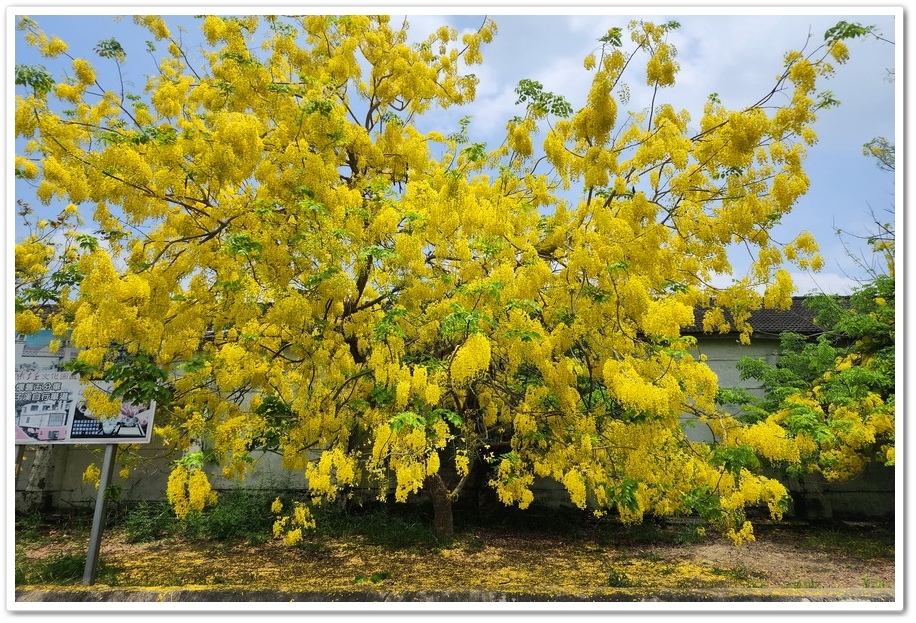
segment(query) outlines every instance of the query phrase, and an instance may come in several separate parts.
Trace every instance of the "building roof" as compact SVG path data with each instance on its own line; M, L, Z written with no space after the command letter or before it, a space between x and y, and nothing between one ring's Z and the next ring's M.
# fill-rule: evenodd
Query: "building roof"
M749 320L755 335L760 336L770 335L775 336L788 331L805 335L812 335L822 332L824 328L817 326L814 322L815 313L804 302L809 297L797 296L792 298L792 303L790 309L761 309L753 311ZM695 313L695 325L682 329L682 334L702 335L715 335L719 332L703 332L703 317L707 308L696 308ZM732 317L728 310L723 310L726 321L732 324ZM733 330L729 333L737 333Z

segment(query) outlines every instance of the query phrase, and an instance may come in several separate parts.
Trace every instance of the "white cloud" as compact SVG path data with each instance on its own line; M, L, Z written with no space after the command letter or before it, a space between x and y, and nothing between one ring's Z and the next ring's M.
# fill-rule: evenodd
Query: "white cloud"
M791 276L796 286L796 295L802 295L822 293L829 294L847 295L863 285L860 281L841 274L831 272L814 274L810 273L792 272Z

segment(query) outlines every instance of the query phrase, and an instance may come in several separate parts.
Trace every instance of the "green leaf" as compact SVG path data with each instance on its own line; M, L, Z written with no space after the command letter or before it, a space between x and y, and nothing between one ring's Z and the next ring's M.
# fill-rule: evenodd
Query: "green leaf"
M474 143L463 149L461 153L467 157L471 162L478 163L486 159L486 143Z
M740 478L740 472L745 468L751 470L758 468L760 464L758 459L752 448L746 445L731 447L718 447L714 449L710 462L712 465L724 467L726 471L732 474L737 482Z
M450 423L456 427L461 427L463 424L461 417L455 412L448 409L440 408L434 410L431 415L435 418L443 419Z
M91 252L97 250L99 247L99 241L94 237L87 234L78 234L74 237L80 248Z
M875 32L875 26L864 26L859 23L852 23L842 20L825 32L824 37L825 41L831 42L859 37Z
M238 232L227 235L224 246L228 253L233 256L244 255L242 256L258 255L263 249L263 244L253 240L250 235L244 232Z
M615 47L622 47L622 36L623 30L619 27L613 27L603 36L597 40L602 43L607 43Z
M397 414L390 419L389 422L390 429L395 432L399 432L404 428L425 427L425 420L419 415L412 411L406 411Z
M628 477L624 477L619 484L612 486L607 489L608 498L613 502L631 512L637 512L639 508L639 503L636 495L638 491L638 481Z
M203 451L196 451L185 454L183 457L175 460L176 464L181 465L187 468L193 468L200 469L203 467L205 460L205 455Z
M359 250L358 257L361 260L365 260L370 258L380 260L395 259L399 257L394 251L380 245L370 245Z
M118 41L114 38L110 38L99 42L95 47L94 50L100 57L105 58L112 59L118 62L123 62L126 58L126 52Z
M54 85L54 81L47 69L43 66L23 65L16 65L14 72L14 81L16 85L31 87L36 94L44 94L51 90Z
M516 104L527 104L529 110L539 116L548 114L563 118L571 116L573 111L572 107L564 97L543 91L543 86L540 82L528 79L521 79L515 90L518 97Z
M536 340L542 337L540 333L533 331L527 331L514 329L510 329L503 334L503 337L510 339L518 339L524 342L528 342Z

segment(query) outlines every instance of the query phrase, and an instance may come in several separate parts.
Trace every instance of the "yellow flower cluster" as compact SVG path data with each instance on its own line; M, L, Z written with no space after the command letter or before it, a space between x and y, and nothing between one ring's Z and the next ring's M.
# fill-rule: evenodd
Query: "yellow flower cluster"
M195 468L188 468L182 465L177 465L170 474L167 485L167 499L171 503L177 518L182 519L187 517L189 513L202 511L206 505L215 503L218 495L212 489L206 474L202 470Z
M23 310L25 311L15 313L15 329L16 333L27 334L38 333L43 327L42 319L31 310Z
M302 541L304 531L313 530L316 526L316 522L308 506L298 501L293 504L292 515L278 516L272 528L274 538L281 539L284 545L290 546L295 545ZM277 515L283 512L283 505L280 499L276 498L271 506L271 512Z
M682 327L691 325L695 322L693 308L671 297L667 297L659 300L650 302L641 323L643 332L649 337L671 337L678 336Z
M304 476L307 480L310 494L315 501L325 498L331 500L335 499L341 486L352 485L356 483L358 471L355 457L346 454L342 448L334 447L322 452L317 462L309 461L305 466Z
M452 360L450 368L452 381L457 385L464 385L489 368L491 356L491 346L489 340L483 334L475 333L470 335L462 346L458 348Z
M786 431L772 417L754 424L741 430L740 435L741 442L750 446L759 454L771 461L798 464L802 458L799 446L799 440L791 438Z
M233 405L227 411L218 423L213 433L215 446L224 462L222 472L224 477L232 479L242 479L250 468L249 455L249 445L251 441L258 433L264 425L263 419L242 412Z
M534 496L531 487L535 477L529 473L515 473L514 467L511 461L504 459L499 462L496 474L489 484L495 488L500 501L507 505L517 504L520 509L525 509L533 502Z
M411 392L411 380L402 380L397 383L395 395L395 405L399 410L403 410L406 406Z
M101 471L97 464L93 462L87 466L82 475L82 481L86 484L92 484L96 489L99 487L100 481Z
M461 476L468 475L470 468L470 461L466 450L457 450L455 456L455 465L457 473Z
M562 483L569 494L572 503L581 509L586 508L587 496L586 485L581 473L577 470L569 470L562 479Z
M440 460L438 452L432 450L427 457L426 468L426 475L432 475L438 473L440 468Z
M422 488L427 472L425 463L414 460L405 459L407 460L393 460L392 463L395 473L395 499L399 502L406 502L410 494L418 492Z
M837 62L842 64L849 59L849 53L845 42L838 40L834 40L830 45L829 53Z
M89 385L83 389L82 394L86 408L93 416L101 419L118 417L122 406L122 401L116 398L112 398L109 393L98 388L93 385Z
M826 480L831 481L847 481L861 473L866 467L868 463L868 457L864 456L854 448L849 446L840 446L836 448L823 450L820 470Z
M73 64L73 69L79 81L85 85L93 85L96 81L96 72L90 63L84 59L74 59Z
M617 401L626 408L637 412L663 415L672 413L673 409L680 406L678 402L679 392L676 385L667 384L661 385L645 380L630 361L607 360L603 369L605 381L609 389Z
M745 521L740 530L737 531L733 528L729 528L727 535L736 545L740 545L746 542L751 542L755 540L752 524L748 521Z

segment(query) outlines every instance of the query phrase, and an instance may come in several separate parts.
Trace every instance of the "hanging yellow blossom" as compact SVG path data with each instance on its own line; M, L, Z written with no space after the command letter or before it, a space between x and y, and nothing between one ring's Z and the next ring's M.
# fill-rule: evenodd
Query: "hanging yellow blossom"
M192 512L201 512L206 505L215 503L218 495L212 490L209 480L204 472L197 468L189 468L182 465L177 465L169 476L167 487L167 497L178 519L184 519Z
M457 385L464 385L488 368L490 364L491 354L491 348L489 340L482 334L474 333L459 347L452 360L450 368L452 381Z

